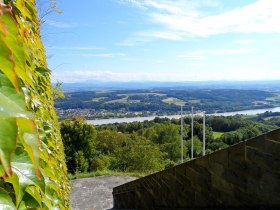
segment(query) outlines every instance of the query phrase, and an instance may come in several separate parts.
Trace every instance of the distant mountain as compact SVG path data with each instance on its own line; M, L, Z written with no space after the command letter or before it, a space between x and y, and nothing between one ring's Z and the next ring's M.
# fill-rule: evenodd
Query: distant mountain
M87 91L94 90L115 90L138 89L148 89L165 88L184 89L188 88L189 89L249 89L259 90L274 91L280 91L280 81L197 81L175 82L170 82L148 81L136 81L130 82L100 81L88 81L81 83L63 83L63 88L65 92Z

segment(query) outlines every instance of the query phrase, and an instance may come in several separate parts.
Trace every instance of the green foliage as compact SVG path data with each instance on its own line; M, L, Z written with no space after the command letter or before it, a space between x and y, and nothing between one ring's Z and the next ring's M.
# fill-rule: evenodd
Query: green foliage
M195 135L193 139L194 151L194 157L200 156L198 155L201 154L202 150L202 143L198 137L196 136ZM186 142L187 153L190 158L191 154L191 139Z
M128 144L123 147L117 152L116 157L116 165L114 168L127 172L131 172L135 171L142 172L153 172L161 170L164 168L164 159L166 155L160 151L160 147L157 145L152 143L144 138L139 137L135 135L133 141L129 141Z
M276 126L268 125L257 123L252 122L252 123L245 127L242 127L234 131L229 132L225 133L220 137L222 141L228 145L230 145L238 143L247 139L253 138L257 136L270 131L277 128Z
M164 168L166 164L165 158L167 154L161 151L160 145L152 142L144 137L139 136L137 133L128 134L122 133L112 130L98 130L97 135L94 126L86 124L84 121L79 118L74 118L71 120L66 120L61 123L61 132L64 144L68 170L71 173L105 170L111 170L127 172L141 172L145 173L158 171Z
M175 162L179 160L181 154L180 151L180 141L179 126L173 124L169 122L168 122L161 124L157 124L155 125L150 128L145 129L143 132L143 136L150 140L154 143L160 145L161 151L167 153L170 160L175 161Z
M139 177L143 177L147 175L148 175L148 173L134 172L126 172L111 170L101 170L103 171L98 170L96 171L83 173L73 174L68 174L69 179L85 178L91 177L104 176L122 176Z
M41 40L37 16L36 7L33 0L5 0L4 4L0 4L0 125L0 209L69 209L69 201L68 197L69 189L62 143L58 127L57 117L55 113L50 81L49 76L50 72L47 67L44 49Z
M69 172L74 173L78 176L78 172L82 172L83 176L91 176L102 175L104 171L117 172L134 172L147 174L171 167L180 163L181 148L180 135L180 120L173 120L157 118L152 121L127 123L97 126L87 125L83 119L77 117L71 120L66 120L61 123L61 130L65 147L68 163ZM232 144L274 129L276 127L246 120L237 115L236 117L208 117L206 127L206 154L225 148ZM194 157L196 158L202 155L202 140L203 132L202 119L197 117L194 121ZM185 161L189 160L191 155L191 146L190 119L184 118L184 153ZM224 128L232 131L222 133L214 139L213 130L210 124L215 128ZM85 153L87 149L92 149L93 153ZM219 126L217 122L221 123Z
M91 165L91 171L103 171L108 169L111 163L112 159L110 156L103 155L99 155L101 156L96 157L93 161Z
M61 123L61 132L62 138L65 148L66 160L68 171L72 173L77 172L84 172L88 171L88 170L91 165L96 153L96 131L94 126L85 123L83 118L76 117L71 120L66 120Z
M57 81L57 82L53 88L52 89L52 93L54 100L61 98L61 99L65 98L65 96L63 92L62 83L62 82Z

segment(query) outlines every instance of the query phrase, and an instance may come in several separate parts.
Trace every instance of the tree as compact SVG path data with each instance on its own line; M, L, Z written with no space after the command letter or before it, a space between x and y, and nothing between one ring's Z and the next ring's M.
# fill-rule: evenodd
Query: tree
M106 130L100 130L102 131L98 131L96 141L96 148L98 152L99 155L109 155L114 154L117 150L119 148L125 145L129 140L130 136L116 131Z
M128 144L123 147L119 148L116 154L117 158L114 167L122 171L132 172L134 171L150 173L164 169L165 165L165 159L166 154L161 151L159 146L144 138L134 135L132 140L128 142Z
M193 145L194 145L193 147L194 157L197 157L200 153L201 155L202 149L202 143L198 137L196 136L194 136L193 141ZM186 144L187 150L187 154L190 158L191 156L191 146L192 148L191 142L191 138L190 140L187 140Z
M66 120L61 123L61 129L60 129L65 149L66 158L66 162L69 172L73 173L78 172L84 172L88 171L91 165L96 154L96 130L93 125L86 124L84 118L75 117L70 120Z
M166 122L162 124L157 124L151 127L144 130L143 135L146 138L150 140L155 144L159 144L162 152L166 152L168 154L168 158L176 163L179 159L181 154L180 151L180 139L179 126L177 125L171 124L170 122Z

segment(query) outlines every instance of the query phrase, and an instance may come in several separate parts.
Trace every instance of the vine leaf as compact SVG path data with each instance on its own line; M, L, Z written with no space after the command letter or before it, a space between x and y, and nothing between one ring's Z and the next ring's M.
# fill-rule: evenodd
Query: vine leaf
M29 186L26 188L26 192L33 197L40 206L41 208L42 206L42 198L40 190L41 189L35 186Z
M0 88L0 117L4 118L9 117L18 117L31 118L31 114L27 111L26 111L25 107L19 105L15 99L19 99L20 101L20 95L18 94L14 95L12 91L7 91L7 94L10 93L9 97L2 93L2 91Z
M4 189L0 188L0 209L7 210L15 210L16 208L13 202L11 197L9 195Z
M0 129L0 159L6 173L10 176L12 175L11 164L10 165L11 159L11 155L14 151L16 147L17 129L16 123L16 119L14 118L2 118L2 120L0 115L1 124ZM1 97L0 100L1 102Z
M0 35L1 41L0 48L1 50L0 63L4 62L0 67L0 68L10 79L17 90L19 92L17 77L21 78L25 82L32 86L33 84L32 80L29 74L26 73L26 58L23 45L20 41L20 36L19 29L18 25L11 12L8 12L4 10L4 12L1 18L0 27L3 27L7 30L1 30L3 31Z
M4 166L0 165L0 177L4 177L5 176L5 172L3 167Z
M45 188L45 184L43 180L39 180L35 173L34 167L30 159L29 158L27 153L23 152L23 154L21 151L21 154L15 154L12 159L12 163L11 163L13 171L14 172L12 176L5 179L5 181L10 183L12 184L15 191L17 207L24 205L20 203L22 201L26 191L36 200L38 200L38 192L35 191L31 189L27 191L28 187L33 186L39 189L43 192L44 192Z
M5 9L2 9L2 5L0 5L0 16L1 14L0 23L0 69L9 79L16 89L18 91L19 89L17 80L17 76L14 68L15 66L15 64L13 58L12 52L9 47L7 43L6 44L6 39L9 33L7 27L8 27L4 21L4 18L8 15Z
M17 207L19 203L23 196L24 192L20 190L19 180L17 175L14 173L13 172L12 176L7 177L5 180L5 182L11 183L13 186L15 192L16 198L16 205Z
M39 179L41 179L41 176L39 168L39 139L38 134L35 123L32 121L28 119L24 118L19 118L17 119L17 123L19 130L19 135L22 140L23 145L29 156L34 165L35 171Z

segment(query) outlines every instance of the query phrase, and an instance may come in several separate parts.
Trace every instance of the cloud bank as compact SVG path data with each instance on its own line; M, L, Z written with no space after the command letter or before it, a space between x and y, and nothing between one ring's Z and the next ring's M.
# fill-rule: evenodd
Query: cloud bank
M219 1L183 0L121 0L123 4L133 5L142 9L145 9L145 13L149 21L161 27L157 30L149 29L137 33L138 36L172 40L182 40L194 37L206 37L228 33L280 33L280 26L279 22L280 18L280 14L279 10L280 4L280 0L258 0L253 3L227 11L223 11L219 9ZM202 7L213 7L212 14L208 12L203 12Z

